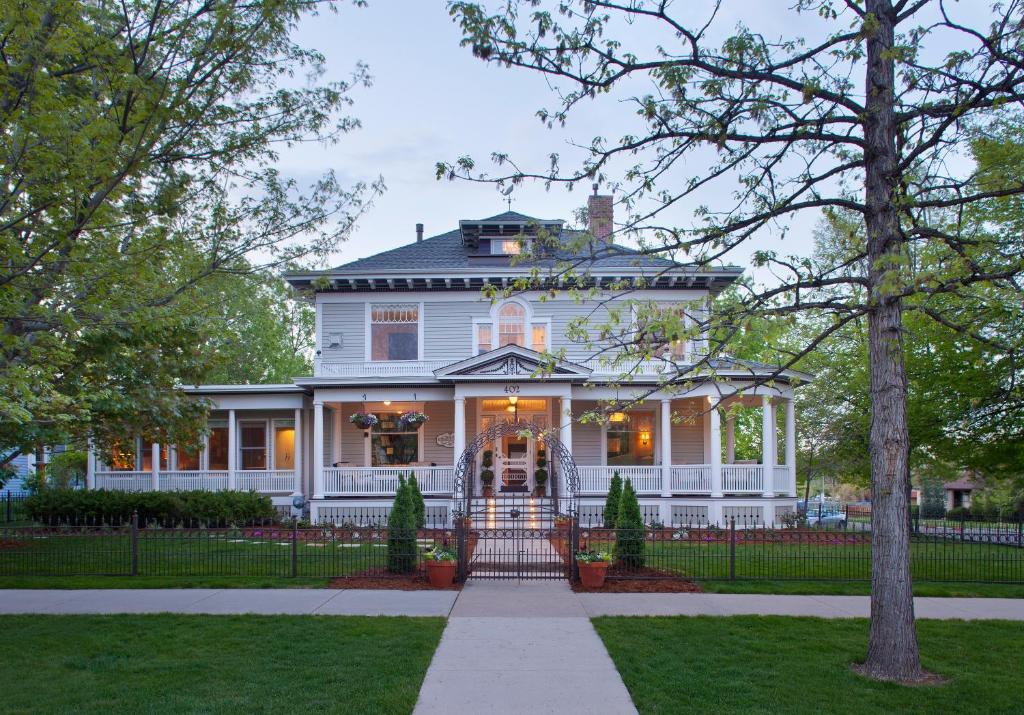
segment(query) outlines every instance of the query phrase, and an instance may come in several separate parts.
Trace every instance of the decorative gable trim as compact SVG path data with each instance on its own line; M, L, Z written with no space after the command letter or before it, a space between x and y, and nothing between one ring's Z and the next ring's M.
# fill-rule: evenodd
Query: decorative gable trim
M506 380L511 377L522 378L529 378L543 366L543 359L541 354L529 349L510 345L481 354L434 371L435 377L442 381L454 382L469 381ZM584 366L559 359L551 372L536 379L551 381L582 381L588 379L592 371Z

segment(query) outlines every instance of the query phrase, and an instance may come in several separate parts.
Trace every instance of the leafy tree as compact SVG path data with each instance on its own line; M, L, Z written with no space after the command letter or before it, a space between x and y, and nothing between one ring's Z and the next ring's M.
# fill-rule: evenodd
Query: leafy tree
M407 483L413 505L416 528L421 529L425 528L425 503L424 498L419 488L415 473L411 471Z
M943 484L940 479L933 477L929 477L922 480L922 498L920 508L920 515L924 518L942 518L945 513L945 502Z
M614 554L617 562L629 568L638 568L643 567L645 560L645 527L638 500L630 479L626 478L620 498L618 516L615 524L616 536Z
M619 511L619 506L622 493L622 479L616 469L610 482L603 513L604 528L609 529L615 528L617 522Z
M368 82L367 68L357 65L349 82L322 82L323 56L290 39L298 22L320 6L300 0L249 4L232 0L114 3L73 0L28 0L0 4L4 40L0 66L0 451L2 460L40 444L83 443L90 437L103 447L129 434L160 442L195 443L207 407L173 389L217 373L205 346L222 338L225 306L211 296L254 273L326 255L346 235L380 183L344 186L331 174L300 183L275 169L276 146L301 141L334 142L359 125L345 114L352 89ZM299 84L290 79L298 72L309 79Z
M797 0L791 11L804 20L791 35L773 39L744 26L723 29L717 2L709 16L654 0L551 0L510 0L493 13L477 2L452 2L451 10L474 54L489 62L544 73L558 89L558 106L538 112L542 121L560 126L588 100L632 103L638 125L619 139L593 138L580 164L564 170L556 153L542 172L522 169L507 154L495 153L498 175L480 174L470 156L438 165L438 177L516 184L529 179L568 186L610 179L627 214L618 234L636 236L643 253L690 259L707 267L743 245L781 229L798 213L845 210L855 215L865 239L839 262L824 264L772 250L756 250L754 263L774 278L770 284L750 287L731 311L661 309L651 301L630 300L636 322L614 315L593 330L605 343L624 347L619 364L659 354L651 334L678 339L718 335L705 359L667 371L665 386L684 391L751 315L783 320L811 311L825 320L781 361L780 369L792 366L849 323L864 320L872 494L872 613L864 675L909 683L923 679L914 624L907 515L909 449L904 314L908 309L966 332L973 286L1018 291L1015 280L1024 268L1018 233L986 234L968 211L1024 193L1019 168L979 173L967 162L947 160L998 133L1001 124L1018 124L1017 107L1024 96L1024 52L1019 42L1023 8L1017 3L952 8L938 0ZM511 290L564 285L575 291L596 291L587 274L589 262L604 249L581 238L577 258L518 282ZM936 252L935 270L915 273L912 253L920 247ZM696 204L690 222L672 215L673 207ZM632 284L603 286L605 297L638 287ZM585 328L570 325L569 337L587 343ZM646 94L634 94L636 87L654 87Z
M88 456L86 452L71 450L58 453L52 456L46 467L46 475L48 484L54 487L66 489L71 487L83 485L85 481L88 461Z
M391 511L388 516L387 567L391 573L409 573L415 571L417 563L416 544L416 530L415 513L410 489L404 478L400 478L400 482L398 486Z

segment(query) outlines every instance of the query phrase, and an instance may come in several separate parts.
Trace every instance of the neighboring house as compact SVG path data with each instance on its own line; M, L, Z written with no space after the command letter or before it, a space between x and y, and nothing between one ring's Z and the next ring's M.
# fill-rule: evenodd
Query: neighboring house
M614 471L633 480L647 520L670 524L738 520L776 521L796 504L794 386L808 377L788 370L762 386L754 384L774 371L770 366L726 358L716 359L682 392L657 390L664 371L699 360L704 340L665 342L662 356L635 366L630 382L619 380L621 369L594 357L594 349L566 339L572 319L593 312L599 322L608 286L628 281L639 287L630 296L698 313L707 310L709 300L743 273L736 267L706 269L643 256L611 242L612 197L590 196L591 229L599 257L588 269L598 294L581 300L564 290L553 297L537 290L492 303L480 294L486 284L503 287L530 271L530 265L512 265L521 237L536 237L538 229L569 239L562 221L545 221L510 212L480 220L462 220L456 229L426 239L419 224L415 242L325 271L288 274L285 279L316 302L316 352L313 375L278 385L207 385L187 389L214 402L207 443L199 454L139 442L116 456L90 461L90 486L129 489L248 488L272 494L277 504L290 503L295 495L307 496L313 520L345 521L364 507L387 507L400 475L414 470L433 516L449 515L461 497L480 495L483 452L492 451L496 495L535 492L538 450L545 446L551 475L543 491L559 510L578 503L581 514L598 515ZM761 411L764 451L759 463L735 462L733 423L718 410L737 403ZM652 390L637 407L612 412L605 424L573 419L603 403ZM566 353L545 376L538 373L544 351ZM353 413L374 413L381 421L368 430L351 423ZM398 419L405 411L422 411L429 420L419 429ZM502 427L516 418L535 427L531 434ZM777 421L784 423L785 445L779 448ZM540 262L551 266L557 255Z
M944 494L944 505L947 510L962 507L967 508L971 507L973 492L983 489L983 484L974 476L965 471L957 480L943 484Z
M16 494L25 491L24 481L34 466L35 460L33 455L23 453L17 456L11 463L14 468L14 476L5 483L3 487L4 492L8 491Z

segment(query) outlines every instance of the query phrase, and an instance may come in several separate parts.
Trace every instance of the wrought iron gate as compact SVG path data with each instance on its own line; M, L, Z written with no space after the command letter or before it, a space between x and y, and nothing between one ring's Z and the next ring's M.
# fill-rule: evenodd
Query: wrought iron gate
M459 529L460 577L467 578L527 580L532 579L563 579L571 577L572 533L569 520L558 515L552 498L517 495L488 498L478 498L470 500L470 512Z

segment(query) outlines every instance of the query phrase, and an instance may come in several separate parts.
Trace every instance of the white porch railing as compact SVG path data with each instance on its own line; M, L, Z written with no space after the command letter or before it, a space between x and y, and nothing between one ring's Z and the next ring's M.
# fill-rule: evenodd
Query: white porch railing
M291 470L246 470L236 472L236 489L242 491L271 492L293 492L295 487L295 473Z
M795 489L795 485L791 485L791 475L790 468L785 465L775 465L773 468L773 485L774 491L781 493L790 493L792 489Z
M170 491L209 490L223 490L228 488L228 473L224 471L181 470L177 471L159 472L159 479L160 489Z
M394 361L364 362L316 360L314 367L314 374L319 377L417 377L432 376L434 371L457 361L455 360L412 361Z
M617 471L622 479L630 478L635 491L639 494L660 494L662 487L662 470L660 466L637 466L621 465L617 466L577 466L580 482L580 494L607 494L613 474Z
M415 474L420 492L424 494L434 494L448 495L453 493L455 466L411 467L326 468L323 471L324 494L332 496L348 495L393 497L397 489L400 476L407 476L411 472Z
M763 493L763 485L764 467L758 464L740 465L722 465L722 471L723 493Z
M95 477L96 488L101 489L135 492L152 490L152 473L148 471L118 471L116 472L96 472Z
M700 464L698 465L672 465L671 470L671 489L672 493L696 494L711 493L711 465Z

